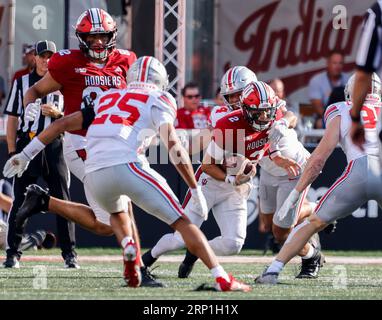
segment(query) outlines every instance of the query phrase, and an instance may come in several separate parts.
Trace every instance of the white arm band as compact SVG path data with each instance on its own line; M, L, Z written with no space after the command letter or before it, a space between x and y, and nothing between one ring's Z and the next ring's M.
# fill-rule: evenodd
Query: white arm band
M27 157L29 157L31 160L35 158L46 146L36 137L23 149L23 151Z

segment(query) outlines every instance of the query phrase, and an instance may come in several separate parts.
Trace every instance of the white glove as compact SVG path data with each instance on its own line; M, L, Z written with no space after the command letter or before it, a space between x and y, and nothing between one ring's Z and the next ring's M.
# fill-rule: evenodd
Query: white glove
M25 109L25 113L24 117L25 121L34 121L37 115L40 113L41 109L41 100L37 98L36 102L28 104L26 108Z
M272 142L277 144L280 140L282 138L287 135L286 134L289 126L289 121L283 118L281 120L275 121L269 131L269 140Z
M191 193L191 199L193 202L193 206L197 214L203 218L205 222L206 221L208 217L208 208L206 200L203 194L200 186L196 186L198 187L194 189L190 189Z
M295 207L297 203L300 196L300 192L299 192L295 189L293 189L293 190L286 199L283 204L280 208L277 214L278 214L280 220L283 220L287 215L290 210Z
M11 178L16 175L20 178L25 170L27 169L29 164L30 160L24 152L21 152L11 157L6 163L3 170L3 175L7 178Z

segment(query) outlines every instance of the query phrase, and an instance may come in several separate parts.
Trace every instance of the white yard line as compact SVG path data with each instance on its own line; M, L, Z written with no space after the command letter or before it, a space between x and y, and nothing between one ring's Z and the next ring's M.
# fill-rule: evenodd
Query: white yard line
M330 264L367 264L382 265L382 257L344 257L326 256L326 262ZM220 263L247 263L270 264L274 257L244 256L223 256L218 258ZM79 262L121 262L121 257L117 255L103 255L101 256L78 256ZM62 258L59 256L36 256L26 255L22 257L22 261L39 262L61 262ZM180 255L167 255L159 258L158 262L181 262L185 256ZM300 258L294 258L291 263L300 263ZM1 255L0 260L2 261L6 258Z

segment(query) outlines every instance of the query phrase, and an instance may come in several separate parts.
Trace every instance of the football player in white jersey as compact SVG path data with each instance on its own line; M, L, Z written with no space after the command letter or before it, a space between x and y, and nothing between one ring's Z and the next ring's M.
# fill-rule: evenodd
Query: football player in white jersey
M222 169L216 164L211 164L211 158L206 156L201 167L197 170L196 175L198 182L202 189L207 201L208 209L212 211L220 230L220 235L209 242L215 253L219 255L234 255L240 252L246 238L247 220L247 199L253 187L251 180L241 185L236 185L232 180L221 181L221 175ZM210 119L212 127L215 127L216 122L232 111L240 109L241 105L240 101L240 97L243 90L248 84L257 80L256 75L246 67L241 66L237 66L228 70L221 80L221 93L227 106L218 106L213 109ZM184 242L178 233L164 235L153 248L144 254L142 258L146 266L151 266L158 258L162 254L184 247ZM192 270L193 266L198 258L187 251L186 256L179 268L178 275L181 278L187 278ZM187 201L187 194L183 206L187 215L196 225L200 226L204 221L196 214L192 204ZM274 124L281 127L271 131L273 140L284 135L284 131L282 127L287 123L283 120ZM285 103L279 101L278 106L280 109L285 108Z
M236 187L231 184L216 180L203 170L204 166L202 164L196 172L196 178L207 201L208 209L212 211L222 234L209 242L212 248L217 255L231 255L239 253L243 245L246 235L247 219L247 199L252 187L252 183L247 183L241 186ZM232 111L240 108L240 96L245 86L254 81L258 81L256 75L249 68L242 66L236 66L229 69L222 78L220 89L225 105L213 107L210 117L210 127L214 128L217 121ZM144 264L148 267L152 265L161 255L177 249L183 248L185 245L180 233L177 232L164 235L153 248L145 253L142 257ZM198 258L194 255L187 251L185 259L179 268L178 276L181 278L187 278ZM200 226L204 221L197 213L192 203L187 200L191 194L187 193L183 206L187 216L195 225Z
M125 90L111 90L97 97L95 104L96 119L89 118L84 110L71 117L71 129L79 129L86 123L91 123L87 134L88 138L85 182L98 202L106 211L111 212L111 225L124 250L125 268L125 278L129 286L140 286L138 262L139 252L131 236L132 232L129 216L125 214L126 208L120 196L125 194L140 207L169 224L182 234L188 248L200 257L209 268L216 280L216 289L220 291L249 291L250 287L237 281L219 265L214 254L200 230L186 218L178 201L164 178L151 169L145 156L146 147L159 130L160 135L169 150L170 158L191 189L192 201L199 215L203 217L208 214L205 199L195 179L193 170L188 156L177 138L173 124L176 114L176 104L174 98L164 91L168 83L166 70L159 61L151 57L141 57L130 67L128 74L129 87ZM47 136L40 141L46 144L51 137ZM31 153L38 151L32 149Z
M256 283L271 284L276 284L280 273L288 262L302 250L315 256L320 255L307 241L314 234L322 230L332 222L338 219L346 217L369 200L376 200L381 208L382 204L382 181L381 168L379 164L379 153L377 133L377 116L381 109L381 82L378 76L374 74L374 80L370 88L362 109L368 116L364 118L365 134L365 142L362 146L363 151L354 144L350 135L350 131L352 124L350 113L352 106L351 102L354 82L354 75L349 79L345 89L346 101L334 104L327 107L325 114L326 127L324 136L308 161L303 173L296 186L277 213L280 217L284 217L291 208L295 207L300 194L315 180L320 173L327 159L339 143L347 158L348 164L343 173L321 199L315 209L315 213L303 222L293 229L280 252L270 266L256 279Z

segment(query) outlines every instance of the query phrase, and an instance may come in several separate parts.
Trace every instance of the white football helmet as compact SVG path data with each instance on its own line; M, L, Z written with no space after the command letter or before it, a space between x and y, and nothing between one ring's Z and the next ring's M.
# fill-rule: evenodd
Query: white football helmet
M381 80L378 75L374 72L372 75L372 84L371 89L367 95L365 99L365 101L381 101L382 87ZM352 98L353 91L354 89L355 75L354 73L349 79L346 85L344 90L345 96L346 101L351 102Z
M257 81L257 78L254 72L244 66L236 66L229 69L224 75L221 82L220 92L226 105L232 110L240 108L240 101L233 103L229 103L228 96L235 93L239 92L241 93L244 88L251 82Z
M149 56L143 56L136 60L130 67L127 73L127 83L136 82L142 82L155 84L160 90L166 91L169 85L168 76L167 72L164 66L160 61L153 57Z

